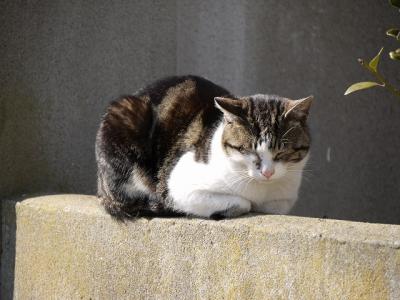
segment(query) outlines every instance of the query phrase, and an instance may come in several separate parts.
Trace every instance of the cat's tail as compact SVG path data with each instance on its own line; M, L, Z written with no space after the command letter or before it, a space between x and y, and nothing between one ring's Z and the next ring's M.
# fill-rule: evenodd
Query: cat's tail
M162 214L164 209L162 200L151 190L150 186L146 187L144 179L150 180L144 173L142 177L130 168L127 162L118 161L115 157L112 161L113 163L117 162L118 168L114 167L104 159L98 159L98 182L97 195L105 209L110 215L120 220L133 218L146 215L155 215ZM102 158L102 153L98 156Z
M98 196L101 202L105 209L110 215L119 220L130 219L142 216L155 216L163 214L163 209L155 201L151 201L143 195L139 197L135 198L131 198L126 201L121 201L122 197L117 200L112 197L99 194ZM156 205L151 205L152 202Z
M146 195L140 194L135 197L125 198L125 202L123 196L118 198L118 200L111 196L104 195L103 193L98 193L98 196L101 202L105 209L111 216L120 221L141 217L172 217L183 216L184 214L172 210L164 206L162 201L155 196L150 195Z
M156 121L156 116L151 102L146 98L139 98L135 96L123 96L110 104L97 132L95 149L96 153L98 186L98 195L106 211L117 219L124 219L147 215L162 215L168 210L164 208L164 201L155 193L156 185L152 171L154 167L154 158L152 146L152 136Z
M97 195L105 209L110 215L119 220L131 219L136 217L145 216L168 216L175 215L171 210L165 207L163 199L154 192L155 188L155 184L150 176L136 165L134 166L122 156L118 157L109 157L96 144L96 155L98 167L97 178L98 187L97 188Z
M95 148L96 152L98 187L98 196L107 212L117 219L131 218L143 213L158 213L161 209L161 203L153 196L154 184L151 177L146 174L151 162L151 134L155 120L152 105L149 100L127 95L121 97L110 104L103 118L97 133Z

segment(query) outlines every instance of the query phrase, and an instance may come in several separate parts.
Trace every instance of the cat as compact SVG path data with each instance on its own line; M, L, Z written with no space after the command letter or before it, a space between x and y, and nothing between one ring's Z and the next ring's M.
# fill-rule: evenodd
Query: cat
M279 96L258 94L245 97L236 97L224 88L202 77L189 75L164 78L140 90L133 95L123 96L111 103L102 119L96 138L96 157L98 168L98 195L107 212L116 218L123 219L148 214L155 215L174 214L210 218L225 218L236 217L251 211L262 213L287 214L296 201L304 167L308 160L311 140L307 120L313 96L298 100L291 100Z

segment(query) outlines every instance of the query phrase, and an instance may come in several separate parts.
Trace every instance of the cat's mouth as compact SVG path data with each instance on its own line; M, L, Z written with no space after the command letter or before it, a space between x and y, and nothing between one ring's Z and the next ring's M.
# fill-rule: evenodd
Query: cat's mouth
M254 181L261 184L268 184L276 180L274 179L276 178L266 178L261 175L262 176L251 176L252 180L253 181Z
M251 170L246 174L247 176L245 177L251 178L252 181L256 181L258 183L270 183L276 179L275 176L271 176L274 174L266 174L270 176L267 176L260 172L251 171Z
M273 178L268 178L270 179L264 178L258 178L256 179L258 183L259 182L265 184L269 184L275 181L277 179Z

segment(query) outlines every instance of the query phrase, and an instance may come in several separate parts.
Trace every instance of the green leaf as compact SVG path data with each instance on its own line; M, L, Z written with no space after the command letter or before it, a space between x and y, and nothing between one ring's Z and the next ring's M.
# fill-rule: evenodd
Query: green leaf
M382 47L378 54L369 62L369 66L376 72L377 70L380 58L380 56L384 48Z
M392 28L388 30L387 29L386 34L389 36L391 36L397 39L398 40L400 40L400 29L396 28Z
M389 52L389 55L392 60L400 60L400 49L397 49L397 50Z
M400 8L400 0L389 0L390 4L395 7Z
M360 82L352 85L345 91L344 95L347 95L356 91L370 88L376 86L380 86L380 84L375 82Z

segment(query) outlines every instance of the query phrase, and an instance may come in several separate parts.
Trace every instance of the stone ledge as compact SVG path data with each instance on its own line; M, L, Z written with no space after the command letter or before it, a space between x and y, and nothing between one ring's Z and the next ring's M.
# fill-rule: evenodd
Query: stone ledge
M112 220L99 205L95 197L79 195L59 195L33 198L18 203L16 209L16 224L14 297L18 299L34 298L39 299L56 298L129 299L145 298L168 299L392 299L400 299L400 226L316 219L288 216L249 216L232 220L215 221L198 219L172 218L141 219L123 223Z

